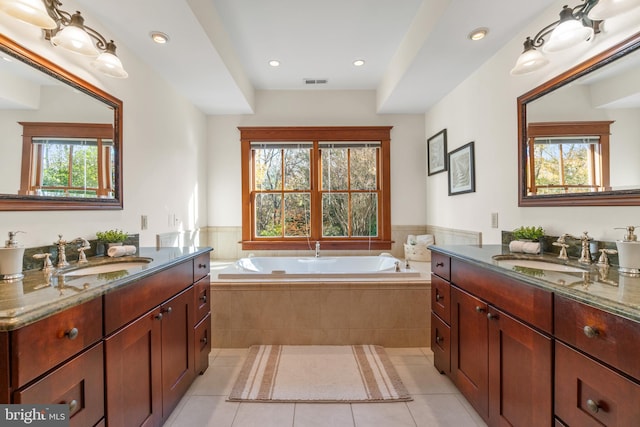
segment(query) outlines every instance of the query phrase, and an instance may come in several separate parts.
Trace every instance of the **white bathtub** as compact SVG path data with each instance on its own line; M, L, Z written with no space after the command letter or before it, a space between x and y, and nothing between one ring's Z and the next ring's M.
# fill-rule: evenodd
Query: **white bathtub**
M329 278L386 278L419 277L421 272L415 270L405 269L403 263L396 258L388 256L346 256L340 257L253 257L240 259L233 265L219 272L218 279L284 279ZM396 264L400 266L400 271L396 271Z

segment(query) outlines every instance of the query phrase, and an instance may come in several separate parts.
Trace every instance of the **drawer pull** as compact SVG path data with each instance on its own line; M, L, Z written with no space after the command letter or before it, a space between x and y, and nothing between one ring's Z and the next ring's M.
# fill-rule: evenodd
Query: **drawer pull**
M444 263L442 262L436 262L436 267L444 267Z
M159 313L155 315L154 318L154 319L158 320L162 320L163 318L163 314L161 313Z
M74 399L75 400L70 401L68 405L69 409L69 412L72 413L78 409L78 401Z
M439 294L437 292L435 296L435 301L438 302L444 298Z
M170 314L172 312L172 308L170 305L169 307L163 308L161 310L162 313L165 313Z
M586 337L587 336L589 338L594 338L598 336L599 335L599 331L594 327L590 326L586 325L588 326L584 326L583 331Z
M476 306L475 309L475 311L479 313L483 313L485 310L484 308L480 306Z
M496 320L500 317L496 314L490 313L487 313L487 318L490 320Z
M445 340L441 337L436 335L435 340L436 343L439 344L443 342Z
M200 300L204 303L208 302L207 301L207 297L208 296L204 295L200 297Z
M206 268L207 268L207 264L199 264L198 267L203 269Z
M70 340L72 340L76 339L79 333L78 329L74 327L75 328L69 329L71 330L66 331L64 335Z
M208 342L208 341L207 337L203 337L200 341L201 342L204 344L207 344Z
M600 407L598 404L598 403L591 399L586 400L586 404L589 410L594 414L598 413L600 409Z

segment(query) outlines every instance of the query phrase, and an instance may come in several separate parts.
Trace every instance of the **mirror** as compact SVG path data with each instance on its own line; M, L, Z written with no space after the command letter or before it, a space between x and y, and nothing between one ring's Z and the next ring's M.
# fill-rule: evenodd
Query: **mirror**
M640 205L640 143L640 50L640 32L628 39L541 85L518 98L518 152L519 206L605 206Z
M0 211L26 210L83 210L122 209L122 101L114 97L0 34L0 155L2 162L2 178L0 182Z

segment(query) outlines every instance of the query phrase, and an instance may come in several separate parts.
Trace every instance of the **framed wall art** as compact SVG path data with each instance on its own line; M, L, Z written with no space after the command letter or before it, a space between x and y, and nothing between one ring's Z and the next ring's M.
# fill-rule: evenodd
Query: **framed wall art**
M474 141L467 144L448 153L448 186L449 184L448 192L449 196L472 192L475 192L475 170L474 147Z
M428 175L431 175L442 172L447 170L447 130L443 129L431 137L427 140L427 153Z

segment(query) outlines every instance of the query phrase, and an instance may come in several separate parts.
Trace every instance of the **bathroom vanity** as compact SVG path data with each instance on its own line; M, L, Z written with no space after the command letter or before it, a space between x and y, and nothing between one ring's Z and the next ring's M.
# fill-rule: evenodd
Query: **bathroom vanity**
M510 254L506 245L480 246L432 246L431 345L434 352L434 365L442 373L448 375L488 425L549 426L618 426L634 425L640 417L640 367L636 357L640 349L640 278L619 275L615 267L556 265L557 260L547 255L526 257L528 261L544 262L550 270L519 266L507 260L518 257Z
M209 248L179 248L149 249L141 248L139 260L148 259L148 264L114 272L86 275L75 273L52 276L40 271L27 272L23 281L0 285L0 376L0 403L68 403L72 426L108 425L113 426L161 426L197 375L207 370L210 347L209 277L210 265ZM110 260L104 258L93 262L103 265Z

